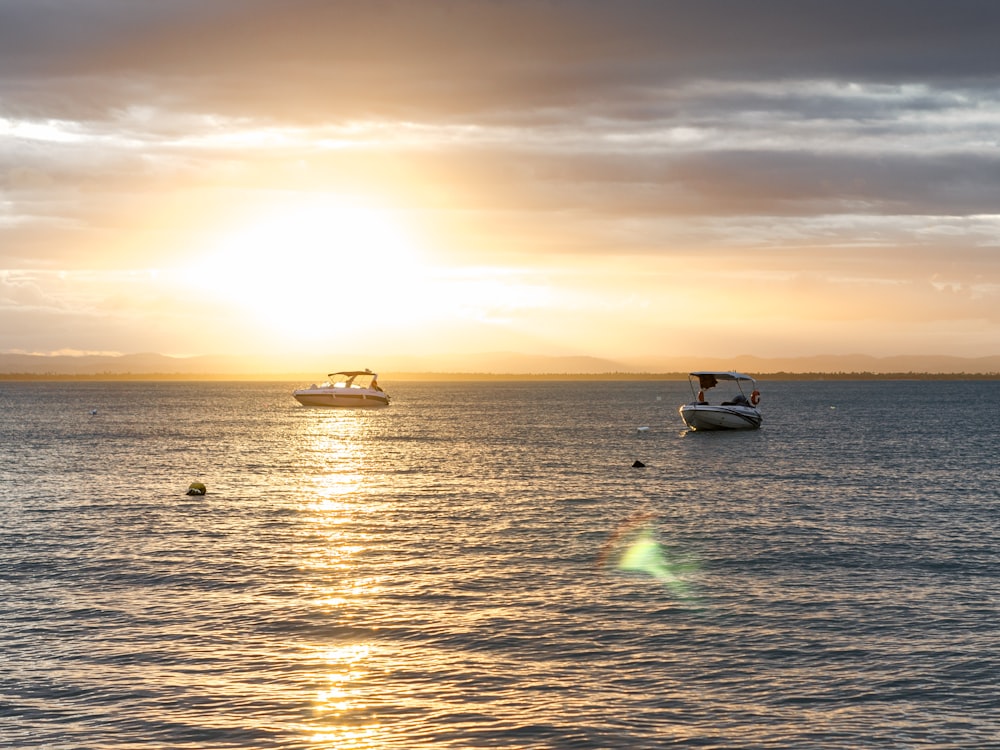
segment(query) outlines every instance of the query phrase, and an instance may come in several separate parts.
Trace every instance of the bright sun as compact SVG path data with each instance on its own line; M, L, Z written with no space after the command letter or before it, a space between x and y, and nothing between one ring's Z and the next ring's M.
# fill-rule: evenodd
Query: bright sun
M239 308L241 312L285 339L316 339L318 327L304 324L363 319L369 327L412 316L422 266L415 244L390 212L336 196L322 195L269 204L262 212L223 232L193 269L199 284L210 287L213 295Z

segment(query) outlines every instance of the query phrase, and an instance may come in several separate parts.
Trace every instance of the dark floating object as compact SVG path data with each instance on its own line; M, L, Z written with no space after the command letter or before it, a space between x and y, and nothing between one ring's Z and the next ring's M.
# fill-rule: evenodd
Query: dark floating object
M190 484L186 494L192 496L202 496L206 494L207 490L205 485L199 482L195 482Z
M640 460L636 460L632 465L633 468L644 468L646 465L642 462Z

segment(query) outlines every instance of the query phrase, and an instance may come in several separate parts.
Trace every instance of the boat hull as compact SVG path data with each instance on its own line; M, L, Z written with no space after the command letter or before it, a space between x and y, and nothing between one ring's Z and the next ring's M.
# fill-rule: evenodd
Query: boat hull
M679 410L681 417L691 430L699 431L738 430L758 429L762 422L762 416L759 410L750 406L728 405L713 405L693 403L681 406Z
M377 408L389 406L389 399L385 394L367 391L355 393L342 392L346 389L336 389L341 392L335 393L322 389L303 389L293 392L294 398L301 404L305 406L336 408Z

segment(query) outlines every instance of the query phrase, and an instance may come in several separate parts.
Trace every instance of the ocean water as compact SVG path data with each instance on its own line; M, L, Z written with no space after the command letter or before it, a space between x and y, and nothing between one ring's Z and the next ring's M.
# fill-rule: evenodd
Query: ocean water
M7 748L949 748L1000 748L1000 382L762 382L764 427L752 433L688 433L676 411L691 395L686 382L387 383L395 403L382 411L333 411L300 407L284 383L0 383L0 746ZM184 494L196 480L209 488L204 498Z

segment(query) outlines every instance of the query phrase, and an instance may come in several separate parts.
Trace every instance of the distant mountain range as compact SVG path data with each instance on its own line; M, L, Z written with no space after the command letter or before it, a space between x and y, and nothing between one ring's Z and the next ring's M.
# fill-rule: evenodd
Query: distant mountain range
M881 357L854 354L850 355L823 355L804 357L766 358L744 355L727 359L719 358L696 361L687 360L687 365L698 369L721 370L733 370L760 375L786 373L805 374L819 373L838 374L866 373L886 374L1000 374L1000 355L971 358L937 355L906 355ZM669 371L675 371L680 363L675 358Z
M47 374L65 376L120 375L148 375L152 374L173 375L243 374L254 371L244 369L253 363L252 359L237 357L174 357L150 353L115 355L54 356L0 353L0 374L27 374L34 375Z
M1000 355L974 358L917 355L909 356L875 357L864 355L835 355L785 358L764 358L747 355L725 358L666 357L631 361L622 361L582 356L548 356L495 352L468 355L359 357L350 355L330 357L328 361L314 363L292 362L279 358L222 356L173 357L150 353L119 355L50 356L0 353L0 377L14 375L72 377L148 377L157 375L176 378L223 377L285 380L316 379L335 368L370 367L387 377L476 374L513 375L590 375L610 373L685 373L693 369L734 370L756 375L791 374L931 374L1000 375Z

